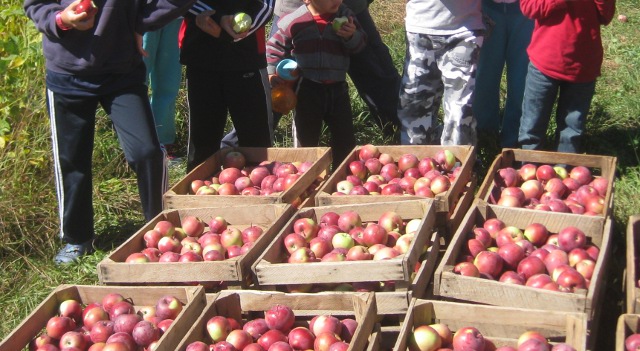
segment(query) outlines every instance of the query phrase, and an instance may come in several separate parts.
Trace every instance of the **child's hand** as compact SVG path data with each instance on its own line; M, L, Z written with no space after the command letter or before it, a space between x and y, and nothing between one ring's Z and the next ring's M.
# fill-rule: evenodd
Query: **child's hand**
M207 10L198 14L195 19L195 22L198 28L199 28L206 33L214 37L219 38L222 29L219 24L214 21L210 16L214 14L216 10Z
M349 22L344 23L336 33L339 36L347 40L348 40L352 37L356 30L356 26L355 24L352 16L349 16L348 21Z
M76 7L80 4L81 0L76 0L73 2L62 11L60 13L62 23L67 26L77 30L83 31L91 29L94 25L95 20L95 16L91 16L85 12L76 15L75 11Z
M233 29L233 19L234 15L226 15L221 18L221 26L234 40L238 40L244 38L250 33L246 32L240 33L236 33Z

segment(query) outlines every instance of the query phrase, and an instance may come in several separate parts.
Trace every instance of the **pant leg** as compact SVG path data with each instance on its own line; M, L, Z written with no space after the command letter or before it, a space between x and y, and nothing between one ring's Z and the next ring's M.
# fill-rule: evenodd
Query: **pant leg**
M227 108L222 88L223 84L220 72L210 71L187 66L186 71L189 112L187 173L219 150L227 118Z
M412 144L416 145L425 144L438 144L438 132L436 126L440 102L442 97L443 85L441 78L441 72L436 62L436 50L431 36L422 34L407 32L407 48L401 85L399 93L398 117L401 124L400 133L401 144Z
M110 116L117 133L119 141L127 161L136 174L139 194L145 219L149 221L162 211L162 197L168 187L168 174L165 157L159 143L148 97L148 88L143 84L101 97L101 105Z
M371 116L387 135L393 135L393 126L400 126L397 114L398 92L401 78L394 64L388 48L382 40L375 23L368 10L366 9L355 16L367 35L367 44L363 50L350 56L350 65L348 73L354 84L360 96L369 108Z
M447 38L448 48L438 61L444 85L443 105L444 113L444 126L441 138L441 145L476 145L477 141L476 128L476 122L472 112L472 104L475 85L475 75L480 49L483 43L483 33L468 31Z
M74 244L83 243L94 238L94 215L92 199L92 158L94 142L95 124L95 116L98 100L94 98L63 95L47 90L47 100L50 119L55 181L59 208L60 234L63 241Z
M341 82L332 84L326 86L327 96L327 100L326 104L329 108L325 115L324 120L331 134L330 139L330 145L332 150L333 164L333 169L336 169L353 149L356 145L355 132L348 85L346 82Z
M270 147L272 144L272 130L271 126L272 118L270 104L271 98L269 85L265 70L254 70L252 71L232 71L223 73L224 89L223 93L226 103L229 107L229 112L237 134L239 146L248 147Z
M325 103L326 99L324 90L322 84L313 82L303 78L297 91L298 101L295 108L294 119L296 138L299 147L314 147L319 145L324 116L327 107Z
M178 19L171 22L164 27L156 31L158 38L158 47L155 53L155 64L149 72L151 87L151 104L158 135L161 144L174 144L176 136L176 125L175 121L176 101L180 87L182 75L182 67L179 61L178 34L182 19Z
M494 3L493 0L485 0L482 8L483 12L494 24L488 36L486 37L481 50L477 67L476 82L476 86L474 94L473 111L475 117L477 121L477 129L483 131L498 135L501 125L500 106L500 85L505 62L506 49L508 37L507 32L507 18L504 11L500 11L500 4Z
M571 83L565 82L560 85L560 89L557 107L556 124L557 124L556 137L558 146L557 151L561 152L578 153L582 153L582 137L585 127L587 117L595 90L595 81L584 83Z
M507 94L505 103L503 119L501 131L501 141L502 147L517 147L518 141L518 134L522 112L522 103L526 78L529 62L529 58L526 50L530 42L534 25L533 21L522 14L519 7L519 3L505 4L507 9L507 24L508 36L506 58L507 76ZM477 87L476 92L480 91Z
M557 96L559 86L559 82L551 78L546 76L530 63L527 75L523 100L522 115L519 132L519 143L523 149L529 149L534 150L541 149L542 145L546 138L546 133L555 100Z

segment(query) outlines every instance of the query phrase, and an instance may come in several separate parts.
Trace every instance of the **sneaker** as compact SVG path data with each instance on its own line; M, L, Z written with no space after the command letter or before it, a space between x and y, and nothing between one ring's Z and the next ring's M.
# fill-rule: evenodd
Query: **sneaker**
M91 240L81 244L71 244L67 243L57 254L54 259L55 264L67 264L71 263L75 261L82 256L93 252L93 241Z

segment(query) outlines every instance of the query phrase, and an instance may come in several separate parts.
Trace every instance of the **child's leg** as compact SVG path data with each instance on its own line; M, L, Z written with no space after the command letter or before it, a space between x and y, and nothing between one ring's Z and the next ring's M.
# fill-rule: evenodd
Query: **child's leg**
M164 154L160 147L148 98L148 91L145 85L141 84L126 91L116 93L101 99L101 104L112 120L128 163L132 169L136 172L138 188L145 219L149 221L162 211L162 196L167 189L168 177Z
M522 14L519 7L519 2L515 3L505 4L509 10L508 17L508 36L506 62L507 74L507 94L505 103L501 137L501 141L502 147L516 147L518 142L518 135L520 120L522 113L522 102L529 60L526 50L529 44L534 25L533 21Z
M520 123L519 136L519 143L523 149L529 149L533 150L541 148L545 138L553 106L557 95L559 83L555 80L546 76L530 63L525 86L525 90L523 99L522 116Z
M174 144L176 135L175 112L176 99L180 88L180 84L182 76L182 67L179 61L179 50L177 41L178 33L182 19L178 19L171 22L161 29L152 33L156 33L158 37L158 47L155 53L155 66L149 71L151 88L151 104L159 140L162 145Z
M295 108L294 119L296 138L298 142L298 146L305 147L311 147L318 146L321 133L324 115L327 109L326 100L326 92L323 84L310 81L304 78L300 83L297 93L297 104Z
M95 122L95 115L98 102L97 98L70 96L58 94L48 90L47 97L50 119L54 167L54 175L58 199L60 226L60 235L63 241L73 244L82 244L94 238L94 218L92 198L92 157L94 144Z
M401 124L400 134L401 144L433 144L438 143L436 125L443 88L441 78L441 73L436 62L436 51L431 37L427 35L407 32L407 50L405 56L404 70L399 95L398 117Z
M220 73L187 66L186 72L189 110L189 121L188 150L187 173L219 150L227 118L227 105L223 97Z
M595 81L586 83L563 83L560 88L557 108L556 123L557 124L556 135L558 146L557 151L562 152L578 153L582 152L582 136L584 129L592 98L595 92Z
M238 137L238 145L245 147L270 147L272 138L271 118L272 119L270 105L271 99L270 90L266 70L254 70L252 71L235 71L224 73L224 95L229 107L229 112Z
M477 141L476 130L476 122L472 112L472 104L475 85L475 76L478 58L484 37L476 32L467 31L450 37L446 40L449 45L447 52L438 59L438 65L442 73L442 78L444 85L443 107L444 111L444 126L441 138L441 145L475 145Z
M340 82L327 87L330 92L332 97L328 103L329 110L325 116L325 121L331 134L330 144L332 149L333 165L334 171L353 149L356 143L348 84L345 82Z

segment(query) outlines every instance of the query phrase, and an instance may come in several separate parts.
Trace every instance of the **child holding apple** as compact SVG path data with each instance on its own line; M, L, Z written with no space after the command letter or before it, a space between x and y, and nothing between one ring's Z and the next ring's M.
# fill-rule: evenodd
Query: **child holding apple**
M542 148L553 107L557 100L556 117L556 135L557 151L575 153L583 152L581 140L595 87L596 79L600 74L603 60L603 50L599 26L609 24L615 13L615 0L520 0L522 13L535 21L531 42L527 50L530 60L525 87L518 141L523 149L538 149Z
M326 124L331 134L330 145L332 149L334 170L355 146L355 140L353 120L346 76L350 61L350 55L363 49L366 42L366 36L351 12L340 0L304 0L304 4L291 13L281 18L277 23L277 31L267 42L267 63L272 85L287 84L275 76L277 64L283 59L292 58L297 62L300 76L297 86L297 104L295 108L294 121L296 134L294 138L304 147L319 146L322 123Z
M194 0L158 0L149 3L145 0L96 0L97 8L93 7L91 1L79 0L24 0L24 10L42 34L43 51L46 59L46 76L47 98L52 132L54 171L58 195L61 225L60 234L65 245L53 259L59 264L70 263L93 250L94 226L92 195L92 157L97 107L101 106L110 117L130 167L136 172L140 197L145 218L149 221L162 210L162 196L166 187L164 156L159 143L149 102L145 67L140 49L143 32L159 29L188 10Z
M189 108L189 135L187 171L191 170L219 150L229 114L237 133L239 146L248 147L271 147L272 134L269 84L266 69L265 46L265 24L270 20L273 10L273 0L198 0L185 16L182 30L180 60L186 67L187 88ZM242 17L250 16L252 20L250 27L237 31L233 28ZM237 16L240 12L247 15Z

